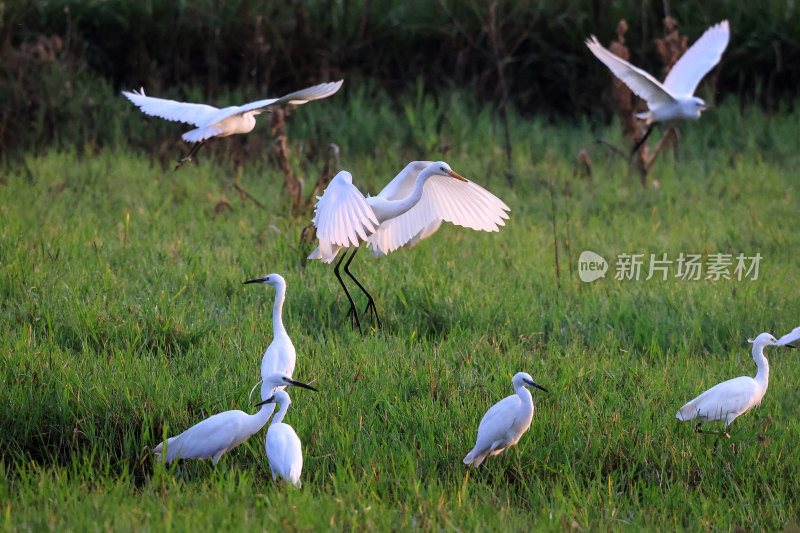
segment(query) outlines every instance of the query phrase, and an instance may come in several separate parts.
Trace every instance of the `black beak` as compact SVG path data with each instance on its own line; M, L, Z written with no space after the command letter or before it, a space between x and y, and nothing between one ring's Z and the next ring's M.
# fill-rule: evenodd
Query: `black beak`
M264 283L266 282L266 278L261 278L257 279L254 279L243 282L243 284L260 283Z
M531 380L525 380L525 383L531 386L541 390L545 392L549 392L547 389L539 385L535 382Z
M258 407L268 403L272 403L274 400L274 394L273 396L271 396L267 399L255 405Z
M310 385L295 380L289 379L284 381L292 385L308 389L314 391L318 391L318 390Z
M797 349L795 345L790 344L786 344L788 345L784 345L786 346L793 349Z

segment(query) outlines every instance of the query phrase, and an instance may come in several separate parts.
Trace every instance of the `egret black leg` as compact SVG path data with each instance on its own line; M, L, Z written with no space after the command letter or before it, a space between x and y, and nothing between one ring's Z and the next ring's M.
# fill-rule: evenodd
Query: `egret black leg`
M642 138L635 144L630 153L632 157L640 148L648 138L654 129L655 123L652 123L647 130Z
M344 270L347 274L357 285L368 298L368 302L364 312L365 316L371 312L374 315L378 328L382 328L382 324L378 315L374 300L370 293L368 293L361 283L357 280L349 270L349 266L359 249L360 248L355 248L347 262L345 263Z
M180 160L174 169L175 172L190 162L193 156L196 155L197 151L204 145L206 141L200 141L193 146L188 155Z
M347 318L352 316L353 321L357 327L360 333L362 332L356 310L355 304L340 275L339 270L341 264L347 254L347 249L343 253L343 254L339 260L336 264L334 268L334 272L348 299L350 303L350 308L347 314ZM347 271L346 266L344 271Z

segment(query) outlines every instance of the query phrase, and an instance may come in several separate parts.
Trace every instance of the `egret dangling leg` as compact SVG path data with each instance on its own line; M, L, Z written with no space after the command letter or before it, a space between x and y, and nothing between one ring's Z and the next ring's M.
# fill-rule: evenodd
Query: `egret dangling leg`
M175 172L190 162L192 158L197 152L207 141L203 140L194 144L188 155L180 160L174 169Z
M357 285L368 298L368 302L363 315L368 315L371 311L374 316L379 329L383 326L379 318L373 297L371 295L355 277L349 270L349 266L359 249L360 248L354 248L354 250L347 262L345 263L344 270L347 274Z
M638 151L648 138L654 129L655 123L651 123L649 127L645 133L642 138L637 141L631 150L630 155L631 157Z
M362 332L356 309L355 304L340 275L339 270L341 264L347 254L346 250L334 267L334 272L350 303L350 308L345 318L352 316L353 321L360 332ZM344 271L347 271L346 266Z

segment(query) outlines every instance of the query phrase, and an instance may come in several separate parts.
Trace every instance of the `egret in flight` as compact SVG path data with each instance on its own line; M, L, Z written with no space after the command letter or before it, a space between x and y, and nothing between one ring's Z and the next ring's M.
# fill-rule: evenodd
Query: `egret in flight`
M742 376L717 384L683 406L676 414L677 419L685 421L698 418L699 422L697 426L699 432L701 422L710 422L724 420L723 432L735 419L755 406L759 405L767 390L769 375L769 366L768 361L763 352L764 347L771 345L785 345L794 348L790 343L800 337L799 327L791 334L785 336L779 341L769 333L762 333L754 339L747 339L753 344L752 355L758 369L755 377ZM726 437L730 436L725 432Z
M169 463L177 459L211 459L216 466L221 456L244 442L265 425L275 406L263 405L256 414L251 415L240 410L231 410L216 414L191 427L178 435L158 444L152 451L157 459ZM294 385L316 391L314 387L292 379L284 374L277 373L269 375L265 382L274 387Z
M409 164L376 196L364 196L352 183L352 175L343 170L334 177L317 202L313 220L319 245L308 258L331 263L342 248L354 248L344 265L344 271L367 297L368 301L364 313L374 313L378 328L381 324L373 298L349 270L349 266L364 241L377 252L387 253L434 231L442 220L476 230L498 231L508 217L509 207L498 198L478 185L457 174L444 162L415 161ZM346 250L335 265L334 272L350 303L348 314L361 329L354 302L341 277L339 269L347 254Z
M267 284L275 287L276 291L272 314L273 332L273 339L263 355L261 365L261 374L262 380L261 397L264 401L272 395L274 388L267 383L265 379L267 375L278 372L291 377L295 369L296 357L296 352L292 342L282 322L282 309L286 294L286 281L281 275L273 273L265 277L244 282L245 285L254 283ZM274 411L274 404L268 406L270 414Z
M648 108L647 112L637 114L637 118L645 120L650 127L647 132L633 149L632 153L638 149L653 129L653 123L676 119L697 120L708 105L700 98L693 95L701 79L719 62L729 42L729 22L725 20L708 29L675 63L662 84L647 72L630 64L601 45L593 34L585 43L593 54L611 70L613 74L628 86L633 93L646 101Z
M300 90L281 97L256 101L239 106L231 106L220 109L209 105L183 102L146 96L142 87L139 92L123 91L123 95L141 109L145 114L179 122L191 124L197 127L181 135L185 142L196 143L187 156L179 161L175 171L188 163L206 141L214 137L225 137L230 135L248 133L255 127L255 116L267 111L269 107L286 103L298 105L310 101L329 97L337 92L344 80L334 82L324 83Z
M302 471L303 461L301 441L292 427L282 422L292 401L285 390L276 390L272 396L259 404L271 405L280 404L280 409L275 415L267 431L265 442L265 448L272 475L273 482L279 476L290 482L297 488L301 487L300 475Z
M475 446L463 460L464 464L479 467L487 457L501 453L517 443L521 437L530 427L534 410L533 397L526 387L530 386L548 392L545 388L537 384L530 375L524 372L519 372L513 376L512 381L516 394L507 397L493 405L486 413L480 423Z

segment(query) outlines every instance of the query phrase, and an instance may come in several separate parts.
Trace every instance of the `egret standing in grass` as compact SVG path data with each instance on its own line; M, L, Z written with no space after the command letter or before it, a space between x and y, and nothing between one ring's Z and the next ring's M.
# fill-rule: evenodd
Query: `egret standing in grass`
M348 269L362 242L367 241L372 248L385 254L431 231L432 227L443 220L476 230L497 231L507 217L508 206L491 193L454 172L447 163L421 161L411 163L375 197L365 197L352 183L352 174L343 170L334 177L317 202L313 221L319 245L308 258L331 263L342 248L353 248L352 253L344 266L344 271L367 297L368 301L364 314L373 312L378 328L381 324L373 298ZM339 268L348 252L344 252L333 270L350 303L348 314L360 330L360 324L354 302L339 273Z
M265 442L265 448L272 475L273 482L279 476L292 483L295 487L300 488L301 484L300 478L303 464L302 448L301 441L292 427L283 421L290 404L291 400L287 392L279 389L269 398L257 405L280 404L280 409L275 415L267 431Z
M530 386L548 392L545 388L537 384L530 375L524 372L519 372L513 376L512 381L516 394L507 397L493 405L486 413L480 423L475 446L463 460L464 464L479 467L487 457L501 453L517 443L521 437L530 427L534 410L533 397L526 387Z
M294 371L296 362L296 352L292 342L283 324L282 317L282 309L286 294L286 281L281 275L273 273L265 277L244 282L243 284L251 284L256 283L272 285L276 291L272 314L273 330L273 340L264 353L262 358L261 367L262 384L261 393L262 401L268 399L273 394L273 388L265 380L266 376L275 372L279 372L291 377ZM270 414L274 409L274 405L269 406Z
M633 93L646 101L648 108L647 112L637 114L637 118L643 119L650 126L647 132L632 150L632 154L640 147L652 131L654 123L675 119L697 120L708 105L700 98L693 95L700 81L719 61L729 42L729 23L725 20L710 28L686 51L674 65L662 84L647 72L630 64L601 45L593 34L585 43L592 53L611 70L613 74L629 87Z
M754 339L747 339L753 344L752 355L758 369L755 377L743 376L720 383L709 389L680 408L676 415L679 420L690 420L698 417L697 431L700 431L700 423L724 420L723 432L735 419L755 406L759 405L767 390L769 377L769 363L763 352L766 346L780 344L770 333L762 333ZM789 339L782 343L793 348ZM791 334L784 337L790 338Z
M204 459L211 458L215 465L224 454L241 444L265 425L275 406L263 405L256 414L251 415L240 410L231 410L216 414L191 427L178 435L158 444L152 451L160 461L172 462L176 459ZM273 387L294 385L316 391L314 387L292 379L285 374L276 373L268 375L264 382Z
M344 81L340 81L320 84L288 94L279 98L261 100L238 106L231 106L220 109L209 105L183 102L146 96L143 88L138 92L123 91L123 95L141 109L145 114L179 122L191 124L198 127L181 135L185 142L196 143L187 156L179 161L175 171L187 164L205 142L214 137L225 137L230 135L249 133L255 126L255 116L262 113L270 107L286 103L298 105L310 101L329 97L337 92Z

